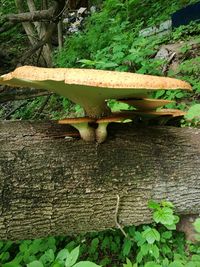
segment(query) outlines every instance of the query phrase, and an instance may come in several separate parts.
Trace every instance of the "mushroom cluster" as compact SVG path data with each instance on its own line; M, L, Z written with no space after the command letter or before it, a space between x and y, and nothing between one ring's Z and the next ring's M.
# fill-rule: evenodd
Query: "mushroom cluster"
M188 90L192 90L190 83L172 78L138 74L125 72L109 71L89 69L59 68L44 68L29 66L22 66L10 73L0 76L0 84L4 84L19 87L31 87L49 90L61 95L82 106L86 113L87 117L83 118L73 118L57 121L60 123L70 124L78 130L82 139L89 141L96 141L100 143L105 141L107 135L106 130L108 124L112 122L122 122L126 119L132 119L137 116L166 116L166 112L168 116L183 116L184 114L176 110L158 110L156 109L172 102L167 100L149 99L149 94L158 90L173 90L177 89ZM136 110L128 112L122 112L117 114L113 114L105 102L109 99L116 99L135 107ZM97 127L90 126L91 123L96 123Z

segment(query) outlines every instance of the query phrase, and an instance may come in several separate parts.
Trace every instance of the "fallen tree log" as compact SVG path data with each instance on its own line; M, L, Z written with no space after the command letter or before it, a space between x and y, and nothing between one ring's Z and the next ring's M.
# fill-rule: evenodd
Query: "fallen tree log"
M34 122L24 121L18 122L0 121L0 239L25 239L41 237L49 235L60 235L102 230L116 226L115 218L117 198L119 194L120 200L118 217L121 225L125 225L149 223L151 219L151 214L147 207L148 200L153 199L158 200L167 199L173 202L179 214L200 214L200 129L165 127L135 127L131 124L113 125L109 126L109 138L105 143L98 145L82 141L77 138L77 132L67 125L57 125L51 122ZM74 138L64 138L72 134Z

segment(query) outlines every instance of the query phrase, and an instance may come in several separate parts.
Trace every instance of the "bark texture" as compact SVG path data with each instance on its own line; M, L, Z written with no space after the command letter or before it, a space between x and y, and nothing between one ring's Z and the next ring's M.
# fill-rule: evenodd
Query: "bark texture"
M63 138L70 135L77 136L77 132L67 125L57 125L52 122L17 122L1 121L0 127L0 239L24 239L42 237L49 235L61 235L100 230L115 227L116 195L120 195L119 215L119 221L121 225L148 223L151 219L151 214L147 207L148 200L153 199L157 200L168 199L174 203L178 212L187 215L200 213L200 130L196 129L167 127L135 127L131 124L113 125L109 126L109 138L105 143L98 145L81 141L78 137L72 138Z

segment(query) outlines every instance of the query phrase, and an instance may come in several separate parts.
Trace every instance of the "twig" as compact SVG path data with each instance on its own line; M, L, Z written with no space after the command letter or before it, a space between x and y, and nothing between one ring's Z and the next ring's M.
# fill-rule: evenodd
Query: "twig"
M38 115L40 115L41 114L49 100L51 96L52 95L48 95L45 99L41 106L38 110L33 117L34 120Z
M40 47L37 59L37 67L39 65L39 61L40 57L42 54L43 47Z
M67 9L68 4L69 0L67 0L65 3L64 7L63 8L53 19L55 22L58 18L60 21L59 17L63 16L62 15Z
M174 58L176 54L176 52L173 52L170 56L166 64L163 66L162 73L166 76L169 65L172 61Z
M15 108L12 110L6 115L5 116L3 119L5 120L9 119L11 115L17 111L19 109L24 106L27 102L27 100L24 101L24 102L20 104Z
M115 213L115 223L118 229L119 227L120 230L126 238L128 237L126 233L123 229L121 225L119 224L118 219L118 213L119 209L120 199L119 195L117 193L117 201Z
M28 51L27 51L21 59L20 62L23 65L25 61L25 60L31 56L39 49L45 45L49 40L51 37L56 25L54 23L50 23L48 27L47 31L42 41L41 39L40 42L39 42Z

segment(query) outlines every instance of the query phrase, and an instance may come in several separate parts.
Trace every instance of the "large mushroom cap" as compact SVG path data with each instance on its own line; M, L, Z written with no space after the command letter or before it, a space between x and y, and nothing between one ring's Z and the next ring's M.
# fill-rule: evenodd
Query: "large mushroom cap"
M178 89L191 90L191 86L186 82L172 78L161 77L146 75L123 72L109 71L85 69L53 68L44 68L29 66L23 66L10 73L0 77L0 84L4 84L21 87L34 87L40 89L46 89L54 92L66 97L76 103L81 105L86 111L89 116L94 117L98 117L105 113L106 104L105 103L105 99L134 98L142 98L148 95L148 93L155 90L170 89Z

